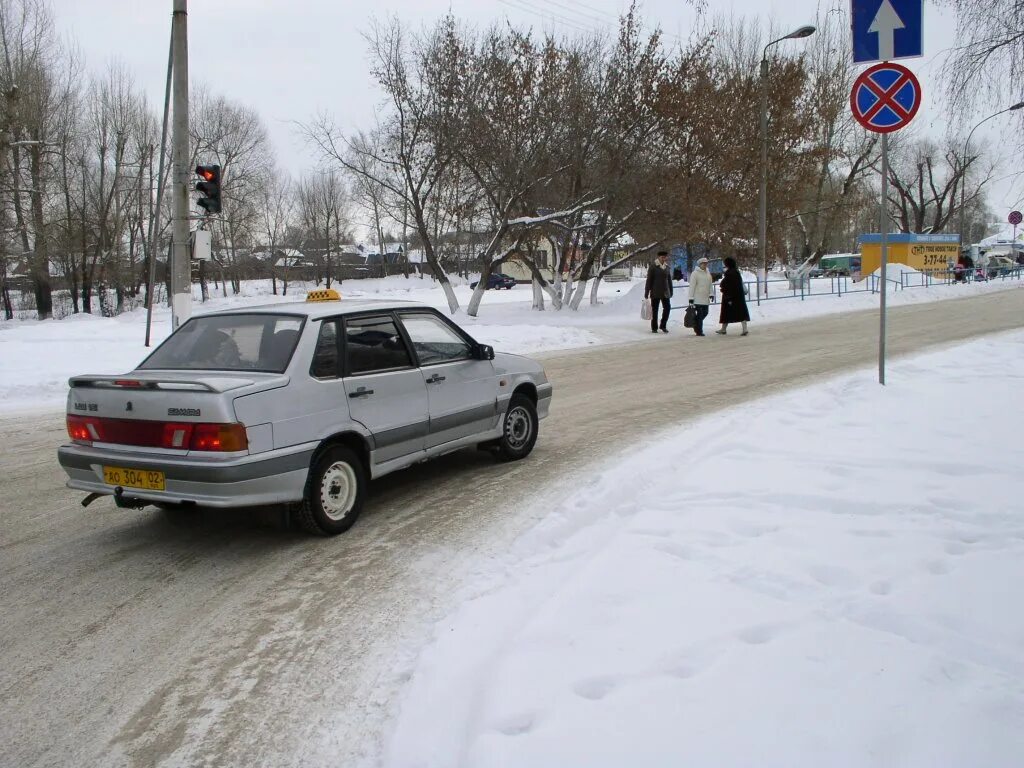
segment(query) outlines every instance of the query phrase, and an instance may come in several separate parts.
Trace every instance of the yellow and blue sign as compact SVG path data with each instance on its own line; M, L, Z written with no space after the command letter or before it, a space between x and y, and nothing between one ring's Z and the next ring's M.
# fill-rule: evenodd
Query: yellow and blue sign
M956 263L960 254L960 236L956 234L933 234L896 233L888 235L888 262L903 264L920 272L945 273ZM857 238L861 251L861 274L866 275L872 274L881 267L881 234L866 234Z

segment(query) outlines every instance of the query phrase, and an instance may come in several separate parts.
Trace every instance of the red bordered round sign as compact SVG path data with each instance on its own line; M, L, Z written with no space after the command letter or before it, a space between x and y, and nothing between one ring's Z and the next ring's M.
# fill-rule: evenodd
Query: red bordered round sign
M878 133L890 133L901 129L912 121L921 105L922 91L919 81L910 70L899 64L884 62L871 67L858 77L851 91L850 102L852 113L858 123L868 130Z

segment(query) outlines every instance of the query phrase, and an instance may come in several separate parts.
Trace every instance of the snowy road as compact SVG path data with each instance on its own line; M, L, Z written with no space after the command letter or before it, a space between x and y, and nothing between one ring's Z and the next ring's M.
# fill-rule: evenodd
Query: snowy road
M532 459L513 465L496 465L486 455L464 452L378 482L364 518L347 536L326 541L283 532L241 512L171 519L153 511L122 511L103 501L84 511L64 485L54 454L65 433L61 414L0 420L3 511L0 520L0 719L0 764L15 766L66 764L191 765L371 765L380 754L383 724L433 619L445 613L454 586L452 573L468 554L497 554L533 522L530 511L565 493L593 460L634 443L662 427L842 370L873 363L877 320L874 314L857 314L756 328L748 339L672 335L634 346L585 351L546 360L556 388L554 407ZM894 354L1024 325L1024 290L987 297L900 308L892 312L890 346Z

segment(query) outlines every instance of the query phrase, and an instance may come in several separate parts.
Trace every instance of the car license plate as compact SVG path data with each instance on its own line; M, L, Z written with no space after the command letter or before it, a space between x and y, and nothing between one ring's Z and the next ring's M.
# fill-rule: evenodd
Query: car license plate
M140 489L161 491L165 490L165 474L161 471L135 469L119 467L103 466L103 474L105 483L112 485Z

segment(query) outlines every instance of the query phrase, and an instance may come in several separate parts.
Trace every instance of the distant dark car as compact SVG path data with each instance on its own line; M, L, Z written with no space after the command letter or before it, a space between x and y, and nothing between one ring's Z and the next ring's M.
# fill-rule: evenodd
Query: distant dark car
M516 284L516 280L508 275L497 273L492 273L488 279L486 289L512 289ZM478 286L478 280L469 285L473 290Z

